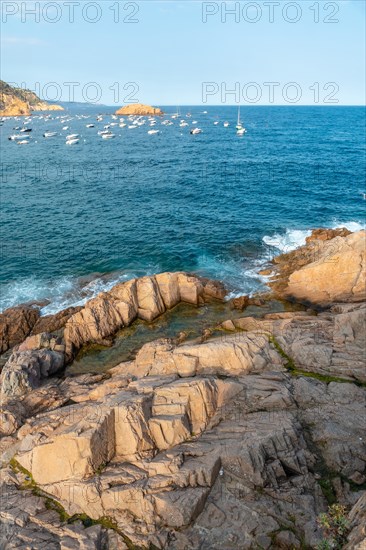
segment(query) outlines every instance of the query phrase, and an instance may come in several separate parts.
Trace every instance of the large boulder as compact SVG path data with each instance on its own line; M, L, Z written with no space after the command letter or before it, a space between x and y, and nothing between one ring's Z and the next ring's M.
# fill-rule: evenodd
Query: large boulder
M115 455L114 422L114 415L113 410L105 411L101 415L83 419L74 425L65 427L59 434L55 433L52 437L43 444L35 446L30 453L26 453L20 459L37 481L44 484L58 482L72 478L83 479L91 475L101 466L109 461Z
M270 365L275 369L282 369L282 359L269 343L268 334L248 335L243 332L223 338L211 339L201 344L187 343L174 347L169 340L158 340L144 345L137 354L133 369L131 373L139 376L163 376L175 374L183 378L193 376L197 374L217 374L229 376L240 376L255 371L260 371Z
M0 353L4 353L9 349L20 343L29 335L40 316L39 309L30 306L23 305L5 310L0 316Z
M2 394L8 396L23 395L40 386L41 379L46 378L60 370L64 364L64 354L46 349L39 349L37 350L29 350L13 353L5 365L1 374L1 390Z
M324 306L337 302L358 302L366 299L366 231L362 230L344 237L338 236L330 240L316 240L295 251L276 258L277 272L273 280L269 283L281 297L302 302Z

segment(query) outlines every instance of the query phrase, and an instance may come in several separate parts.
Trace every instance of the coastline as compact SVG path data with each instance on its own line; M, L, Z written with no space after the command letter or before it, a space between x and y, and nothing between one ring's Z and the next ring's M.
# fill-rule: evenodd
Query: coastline
M256 530L244 527L246 538L254 544L300 547L302 541L314 548L322 539L316 517L334 502L343 506L349 518L347 550L361 548L365 541L362 523L366 507L366 463L362 460L366 391L366 372L363 358L366 303L365 231L315 230L304 246L275 258L270 264L276 276L268 281L273 290L265 295L236 297L226 302L227 292L222 283L183 273L167 273L119 283L80 307L43 318L31 307L15 308L17 314L2 330L2 346L10 348L2 372L2 473L5 493L15 498L18 485L30 507L33 498L41 498L40 511L50 501L52 514L61 518L60 526L51 533L36 511L28 516L26 529L40 531L48 541L62 540L66 526L74 541L89 540L91 524L101 537L147 548L172 549L202 537L201 522L207 526L211 548L218 548L217 540L228 542L239 531L235 512L243 503L255 520ZM183 312L183 317L212 308L220 312L195 332L174 325L175 334L151 336L130 356L107 370L76 372L68 371L80 352L87 358L111 348L118 339L129 341L124 335L140 326L169 325L173 319L167 312ZM221 538L217 539L217 520L210 514L210 503L225 511L225 524L220 524ZM298 514L289 523L294 498ZM15 537L23 537L24 527L17 527ZM271 513L281 501L281 512ZM324 279L328 293L322 294ZM344 272L343 258L350 269Z
M0 314L9 308L35 303L44 304L41 308L41 315L55 314L69 307L76 307L84 305L87 300L94 298L102 291L108 292L114 285L137 277L154 275L160 272L155 266L142 267L138 269L123 269L105 273L86 273L80 276L65 275L57 279L36 280L32 277L13 281L3 286L0 299ZM237 272L242 268L238 262L229 267L221 266L202 265L198 270L189 270L194 275L220 280L226 287L228 291L228 300L245 294L251 295L268 291L268 276L262 273L269 266L271 261L280 253L290 252L305 245L307 239L315 228L308 229L287 229L286 232L266 235L262 239L265 248L260 250L252 263L239 277ZM345 228L353 232L365 229L366 224L354 221L342 222L334 222L323 227L327 229ZM225 273L220 277L220 268L223 268ZM251 281L253 282L251 290L247 291ZM232 274L236 278L231 280Z

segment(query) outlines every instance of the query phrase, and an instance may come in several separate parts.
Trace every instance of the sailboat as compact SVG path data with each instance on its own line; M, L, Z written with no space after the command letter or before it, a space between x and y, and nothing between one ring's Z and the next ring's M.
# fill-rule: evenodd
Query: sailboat
M237 130L241 130L242 129L242 125L240 119L240 106L239 104L238 111L238 115L236 128Z
M177 112L170 117L173 119L180 118L181 116L180 107L177 107Z
M240 120L240 105L238 108L238 115L236 128L237 130L237 135L241 136L245 134L246 132L246 130L242 124Z

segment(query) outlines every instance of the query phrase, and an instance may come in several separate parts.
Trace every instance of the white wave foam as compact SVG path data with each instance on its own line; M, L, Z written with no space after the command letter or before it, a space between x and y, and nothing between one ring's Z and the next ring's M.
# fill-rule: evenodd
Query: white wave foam
M44 280L31 277L7 283L2 285L0 296L0 311L23 303L50 300L49 304L44 306L41 310L42 315L53 314L72 306L80 306L101 292L109 290L116 284L133 278L160 272L159 266L151 266L146 270L128 271L99 276L86 282L85 278L69 277L63 277L53 280ZM259 271L279 252L288 252L305 244L305 238L311 234L311 230L287 229L285 233L263 236L263 242L268 246L263 250L258 250L257 258L221 259L205 255L199 256L197 273L223 281L231 291L229 298L246 294L251 295L256 292L266 289L266 277L260 276ZM344 227L354 232L366 228L366 223L351 221L345 222L333 221L328 228Z
M75 277L64 277L53 280L43 280L32 277L12 282L2 285L0 303L0 311L24 303L49 301L50 303L41 308L41 314L44 315L54 314L62 310L72 306L81 306L101 292L110 290L117 283L126 281L133 278L151 274L151 270L141 271L137 272L128 272L118 273L111 275L98 277L86 283L82 279Z
M282 252L289 252L306 244L306 238L312 234L312 230L286 229L286 233L282 234L267 235L262 238L263 242L269 246L276 248ZM340 222L335 220L330 224L329 224L324 227L331 229L341 228L343 227L352 232L359 231L366 228L366 223L352 221L344 222Z
M353 221L345 222L333 221L332 225L329 227L333 229L345 227L347 229L352 232L355 232L366 229L366 223L364 222L357 222Z
M311 230L295 230L287 229L285 234L276 234L272 236L264 236L262 240L266 244L271 247L276 248L282 252L288 252L294 250L299 247L304 245L306 241L306 237L311 236Z

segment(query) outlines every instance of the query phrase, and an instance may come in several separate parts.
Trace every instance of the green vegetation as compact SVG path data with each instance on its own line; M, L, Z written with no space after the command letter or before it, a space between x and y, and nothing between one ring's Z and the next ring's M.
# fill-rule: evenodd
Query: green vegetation
M321 514L318 519L318 524L322 529L326 537L318 546L316 550L326 550L330 549L337 550L341 550L347 542L347 536L350 530L348 521L346 515L347 512L345 507L339 504L334 504L328 507L328 513Z
M362 387L366 387L366 383L360 382L356 380L345 379L343 378L306 371L297 368L292 358L287 355L273 335L268 334L269 340L273 345L279 354L285 361L284 366L288 372L295 376L301 376L313 378L321 381L327 384L331 382L344 383L350 383L355 384Z
M292 359L287 355L278 342L272 334L268 334L269 340L272 343L279 354L285 361L284 367L290 372L294 374L296 371L296 367Z
M85 528L95 525L100 525L106 529L111 529L120 535L129 550L147 550L146 547L136 546L118 527L117 523L113 518L105 516L94 520L85 514L76 514L72 516L69 515L61 504L47 495L36 483L31 473L26 469L13 457L8 464L16 474L21 474L26 478L18 488L21 490L27 490L31 491L33 495L37 496L43 499L45 504L46 509L55 511L59 516L61 522L64 523L72 524L78 521L82 522ZM151 543L148 550L159 550Z
M24 102L29 104L30 107L32 107L43 101L34 93L30 90L26 89L13 87L0 79L0 109L5 109L5 104L3 100L3 96L8 95L12 96Z

